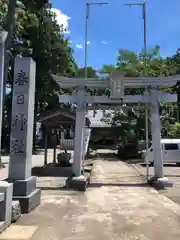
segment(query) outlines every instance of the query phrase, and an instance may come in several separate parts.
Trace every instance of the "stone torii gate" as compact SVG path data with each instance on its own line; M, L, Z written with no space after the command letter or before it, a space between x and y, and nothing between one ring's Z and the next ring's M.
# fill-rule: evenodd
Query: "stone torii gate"
M171 87L175 85L180 79L180 75L168 77L144 77L134 78L124 77L120 72L116 72L111 75L111 78L103 79L87 79L87 80L76 78L70 78L54 75L53 74L53 79L59 84L61 88L68 89L77 89L78 91L73 93L71 96L64 95L60 95L59 101L64 103L69 102L77 104L76 113L75 139L74 150L74 156L73 171L76 177L76 178L81 176L81 170L83 155L83 148L85 119L86 111L88 107L93 105L98 104L120 105L130 103L148 103L151 107L151 121L152 141L154 156L154 179L156 180L165 182L164 174L163 169L163 163L160 140L161 140L161 126L159 112L159 102L163 101L170 102L177 102L177 95L171 94L165 92L159 91L159 87ZM147 88L149 91L144 91L143 95L124 95L124 88ZM110 88L110 96L103 95L103 96L93 96L88 93L87 89L104 89Z

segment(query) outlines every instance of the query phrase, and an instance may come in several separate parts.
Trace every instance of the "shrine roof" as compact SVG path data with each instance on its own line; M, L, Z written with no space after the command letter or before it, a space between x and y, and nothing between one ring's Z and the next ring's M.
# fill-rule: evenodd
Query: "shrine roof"
M75 112L71 111L67 109L60 109L58 110L50 111L46 111L42 113L39 116L38 115L36 120L41 123L42 123L46 126L50 128L60 128L60 125L67 124L74 124L75 122L76 116Z
M49 128L60 128L61 125L67 125L65 124L75 125L76 116L76 112L68 109L59 109L61 110L51 111L46 111L42 113L38 116L36 120L41 123L42 123ZM87 116L86 119L86 126L88 126L90 125L90 121Z

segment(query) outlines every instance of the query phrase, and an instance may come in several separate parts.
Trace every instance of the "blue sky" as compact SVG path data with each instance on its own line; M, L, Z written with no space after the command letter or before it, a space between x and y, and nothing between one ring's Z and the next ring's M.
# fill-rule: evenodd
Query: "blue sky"
M92 6L89 21L89 35L88 39L90 43L88 46L88 65L93 67L96 69L100 69L103 64L112 64L116 62L117 50L122 49L129 49L138 52L142 49L143 40L142 29L143 31L142 11L140 7L128 7L123 5L131 1L128 0L98 0L101 2L108 2L108 5L102 6ZM176 49L180 47L180 0L147 0L147 43L148 47L152 47L157 44L161 46L161 55L164 56L172 55L175 53ZM84 64L84 51L85 21L85 0L52 0L53 8L60 10L58 13L58 20L63 23L65 27L68 27L68 34L71 40L74 51L74 55L77 62L81 68ZM133 2L137 2L134 0L130 0Z

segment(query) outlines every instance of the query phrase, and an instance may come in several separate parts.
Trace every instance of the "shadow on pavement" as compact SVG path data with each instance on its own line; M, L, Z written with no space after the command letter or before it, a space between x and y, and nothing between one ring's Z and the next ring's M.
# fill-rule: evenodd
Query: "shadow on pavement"
M72 169L71 165L70 167L63 167L57 166L50 164L46 165L48 166L40 167L36 167L32 168L32 175L34 176L38 176L38 177L42 176L53 177L67 177L72 174Z
M97 153L97 157L99 160L99 158L104 160L105 161L120 161L120 159L118 159L115 153Z
M80 191L76 191L65 187L38 187L42 192L43 190L45 194L46 194L45 192L48 191L46 192L50 191L51 193L52 194L56 193L54 194L60 195L58 194L62 195L60 194L64 195L62 196L67 195L76 196L82 193ZM53 192L54 190L54 193L52 193Z
M131 183L119 183L121 184L115 183L90 183L88 187L89 188L93 188L106 186L117 187L137 187L137 188L141 187L145 187L150 188L151 186L146 183L137 183L139 184L135 183L137 184Z
M171 168L177 167L177 165L172 163L167 164L169 163L167 163L163 165L165 166L163 167L173 167ZM143 167L146 167L146 163L139 162L141 163L139 164ZM149 164L149 166L153 167L153 165Z
M68 190L65 186L61 187L63 186L59 187L52 187L54 186L48 187L44 186L42 187L37 187L40 189L44 191L44 190L48 190L46 191L51 190L55 190L53 191L57 190L62 191L67 191Z
M172 175L174 174L169 175L165 174L165 177L170 177L168 178L175 177L180 177L180 175Z
M65 186L57 187L50 186L50 187L43 186L41 187L37 187L43 191L63 191L70 192L73 193L71 192L73 191L69 191L71 190ZM75 191L74 193L74 194L71 195L77 195L75 193L76 193Z
M147 165L143 163L142 164L142 159L130 159L132 160L123 161L129 164L140 164Z

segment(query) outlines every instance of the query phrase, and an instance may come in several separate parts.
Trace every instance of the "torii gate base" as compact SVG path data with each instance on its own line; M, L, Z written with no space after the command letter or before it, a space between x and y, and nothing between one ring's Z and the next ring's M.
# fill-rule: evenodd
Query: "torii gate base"
M77 88L78 92L71 95L72 96L62 95L60 96L59 101L64 103L67 102L75 103L77 105L76 114L75 144L74 153L74 157L73 168L74 176L67 180L67 186L74 188L78 190L85 190L88 180L82 174L81 170L82 166L82 162L84 150L84 133L86 109L94 104L101 104L120 105L121 99L125 103L138 103L138 102L151 104L151 121L152 139L154 158L154 176L150 182L154 185L161 188L168 187L172 186L172 183L168 182L168 179L164 177L163 166L163 162L161 148L161 128L159 112L159 101L176 102L177 100L177 95L174 95L158 91L158 87L162 86L166 86L170 87L176 84L176 82L180 80L180 76L176 76L159 78L124 78L120 73L114 73L112 76L112 81L106 80L89 79L85 81L82 79L71 79L53 75L54 80L56 80L59 84L61 88ZM129 88L142 88L149 87L149 94L130 96L124 95L124 87ZM86 88L94 89L102 89L111 88L111 96L92 96L86 92Z

